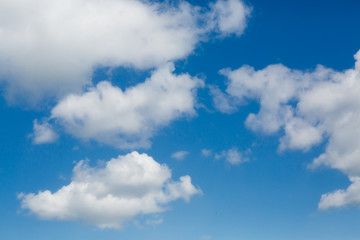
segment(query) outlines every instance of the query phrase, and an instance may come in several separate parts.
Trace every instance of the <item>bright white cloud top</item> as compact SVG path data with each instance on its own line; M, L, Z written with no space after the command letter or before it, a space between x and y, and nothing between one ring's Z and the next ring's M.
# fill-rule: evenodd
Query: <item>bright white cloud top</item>
M256 114L250 113L246 120L246 126L253 130L270 134L284 129L285 134L280 140L279 150L292 149L299 149L305 151L327 139L328 139L326 151L313 161L312 167L323 165L339 170L348 175L352 185L346 190L340 190L333 193L323 195L319 205L320 209L342 206L346 204L360 204L360 190L359 186L360 168L360 63L360 50L355 56L356 62L354 68L339 72L319 65L314 71L299 71L290 69L280 64L268 66L264 69L256 71L252 67L244 66L236 70L225 69L220 72L230 80L226 90L228 103L233 102L233 106L238 106L247 99L259 101L261 110ZM225 99L223 93L214 92L216 99ZM225 105L225 109L215 104L222 112L228 112L229 107Z
M139 215L158 213L162 212L166 210L166 204L180 198L188 202L193 195L201 193L200 189L192 185L190 176L183 176L177 181L171 180L171 172L166 165L161 165L148 155L132 152L132 153L112 159L106 163L105 167L90 167L87 161L81 161L74 167L72 180L70 184L65 186L53 193L49 190L41 191L36 194L20 194L19 197L22 202L22 208L28 210L42 219L75 220L81 220L89 224L93 224L101 228L120 228L125 221L128 221Z
M6 81L6 95L9 100L18 101L19 96L34 103L46 97L61 97L70 92L79 92L84 85L91 84L92 71L99 66L115 67L120 66L128 66L145 69L159 66L169 61L181 59L189 55L200 41L206 40L208 34L215 32L222 36L232 34L240 35L244 30L250 10L242 1L236 0L225 1L220 0L205 9L191 5L183 0L176 4L134 0L68 0L64 1L50 0L0 0L0 80Z
M106 81L100 83L95 87L91 88L85 93L78 95L72 94L61 100L53 109L51 114L51 118L56 120L68 133L78 138L89 140L94 140L120 148L126 148L149 147L150 143L149 139L159 127L167 125L172 121L181 117L190 117L195 115L196 93L197 89L204 86L203 81L195 77L192 77L187 74L177 75L173 74L174 69L173 64L168 64L153 72L152 76L144 82L123 91L119 88Z

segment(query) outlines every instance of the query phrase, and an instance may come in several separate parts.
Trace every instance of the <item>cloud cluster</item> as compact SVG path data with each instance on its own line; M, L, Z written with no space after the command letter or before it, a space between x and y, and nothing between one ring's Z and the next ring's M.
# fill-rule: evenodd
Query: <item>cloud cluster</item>
M95 225L101 228L120 228L125 221L128 221L139 215L158 213L162 212L166 210L166 204L180 198L188 202L193 195L201 193L200 189L197 188L192 185L190 176L183 176L177 181L171 180L171 172L166 165L161 165L148 155L133 152L124 156L119 156L107 162L105 166L96 168L89 166L87 161L81 161L74 167L72 180L69 185L64 186L54 193L48 190L40 191L36 194L20 194L19 197L22 202L22 208L28 210L42 219L75 220L81 220L86 223Z
M159 127L167 125L172 121L181 117L196 115L195 106L197 89L204 86L203 81L195 77L192 77L187 74L175 75L173 64L168 64L153 72L152 76L144 82L132 87L123 90L106 81L98 83L96 87L90 88L87 92L80 94L72 94L61 100L52 110L50 118L56 120L57 123L64 128L66 132L78 138L88 140L94 140L120 148L126 148L149 147L150 143L149 139Z
M188 56L194 49L199 42L205 40L210 33L216 33L220 35L241 34L246 26L246 20L250 13L249 9L241 0L219 0L207 8L201 8L182 1L177 4L172 4L168 2L133 0L67 0L63 1L53 0L0 0L0 81L5 83L8 100L18 101L20 97L25 98L27 102L35 103L45 97L61 97L71 92L80 92L83 86L91 84L92 71L99 66L115 67L120 66L129 66L142 69L146 69L159 66L169 61L174 61Z
M323 165L340 170L348 175L353 184L345 191L341 190L330 194L323 195L319 206L322 209L339 206L350 203L360 203L358 182L360 176L360 72L360 50L355 56L356 62L354 68L341 72L326 68L319 65L314 71L299 71L290 69L280 64L272 65L257 71L247 65L235 70L226 69L221 71L229 80L228 86L226 90L230 103L232 98L237 99L237 103L252 100L258 101L260 105L259 113L250 113L246 120L246 126L251 129L269 134L274 133L282 129L285 135L280 140L279 150L294 149L307 150L328 138L325 152L313 161L312 167ZM220 110L227 112L228 106Z

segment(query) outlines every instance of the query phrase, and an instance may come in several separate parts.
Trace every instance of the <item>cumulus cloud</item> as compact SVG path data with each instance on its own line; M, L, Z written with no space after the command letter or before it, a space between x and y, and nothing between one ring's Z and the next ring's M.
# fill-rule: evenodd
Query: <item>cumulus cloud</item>
M177 4L172 4L168 2L132 0L68 0L64 1L50 0L0 0L0 81L5 82L7 99L16 101L21 97L26 98L28 102L34 103L47 96L59 98L70 92L80 92L83 87L90 84L93 70L99 66L115 67L120 66L128 66L140 69L146 69L159 66L169 61L173 61L184 58L189 55L200 41L205 41L208 35L213 32L217 32L221 35L235 34L240 36L246 25L246 20L250 12L249 8L240 0L220 0L207 8L201 8L182 1Z
M242 163L246 162L249 160L248 158L244 156L244 154L237 150L239 149L236 148L230 148L232 149L225 150L220 153L216 153L214 156L215 159L225 159L226 161L227 162L232 165L238 165Z
M150 147L150 143L149 139L159 127L167 125L172 121L181 117L190 117L196 114L194 107L196 102L196 90L204 85L203 81L197 78L185 74L177 75L173 74L174 68L173 64L168 64L153 72L152 76L144 82L132 87L128 88L124 91L108 82L107 81L101 82L95 87L91 88L85 93L78 95L72 94L63 99L55 106L51 112L51 119L55 119L65 130L68 133L78 138L89 140L89 139L108 144L120 148Z
M174 152L171 156L171 158L173 158L179 160L184 160L184 159L188 154L189 156L189 152L187 151L176 151L178 152Z
M240 101L253 100L258 101L260 105L259 113L250 113L245 123L249 129L271 134L283 129L285 135L280 138L279 150L292 149L300 149L305 151L327 139L326 151L313 161L311 168L323 165L339 170L348 175L353 184L346 190L340 190L333 193L323 195L319 207L323 209L356 202L360 204L360 198L356 197L358 193L358 177L360 177L360 67L360 50L355 56L356 62L354 68L343 71L336 71L320 65L313 71L300 71L290 69L280 64L272 65L257 71L247 65L235 70L225 69L220 72L229 78L229 83L225 93L230 97L236 98Z
M33 131L33 140L34 144L41 144L54 142L58 137L56 133L53 131L52 127L48 122L38 123L38 121L36 120L34 120Z
M177 181L171 180L171 172L166 165L161 165L148 155L132 152L132 153L109 160L104 167L90 167L87 161L81 161L74 167L72 179L71 183L54 192L48 190L40 191L36 194L32 193L28 194L21 193L19 196L22 208L37 216L42 219L75 220L81 220L86 223L95 225L101 228L120 228L125 221L129 221L139 215L153 214L162 212L166 210L166 205L170 202L180 198L189 201L192 196L201 192L199 189L192 185L190 176L183 176Z

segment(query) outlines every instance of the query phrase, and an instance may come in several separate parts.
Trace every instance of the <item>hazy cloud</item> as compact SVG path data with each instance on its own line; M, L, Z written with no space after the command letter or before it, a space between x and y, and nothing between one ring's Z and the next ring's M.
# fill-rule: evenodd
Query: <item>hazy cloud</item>
M45 121L42 123L37 123L39 122L35 119L33 124L33 136L32 134L34 144L42 144L54 142L58 138L57 134L53 131L52 127L49 123Z
M244 156L244 154L239 151L238 150L236 147L225 150L220 153L216 153L214 156L215 159L225 159L226 161L227 162L232 165L238 165L242 163L246 162L249 160L248 158Z
M173 158L179 160L184 160L187 155L189 155L189 152L187 151L176 151L178 152L174 152L171 156L171 158Z

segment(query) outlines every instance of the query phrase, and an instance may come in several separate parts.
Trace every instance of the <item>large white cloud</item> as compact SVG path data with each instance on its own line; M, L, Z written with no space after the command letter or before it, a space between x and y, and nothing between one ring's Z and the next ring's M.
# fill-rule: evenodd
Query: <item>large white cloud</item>
M346 191L337 191L331 194L326 194L322 196L319 208L323 209L340 206L348 203L355 204L360 204L360 191L358 177L360 177L360 50L355 56L356 61L355 67L341 72L320 66L313 71L299 71L290 69L280 64L272 65L257 71L249 66L245 66L233 71L229 69L220 71L229 78L229 84L226 90L228 97L228 102L237 103L249 100L257 100L260 104L260 109L258 113L250 113L246 120L246 124L250 129L270 134L282 129L285 135L280 140L279 150L292 149L301 149L305 151L327 139L326 151L313 161L312 167L323 165L340 170L349 176L352 184ZM227 104L223 110L220 105L215 105L225 113L229 108ZM223 93L215 93L215 97L224 99ZM229 101L234 97L238 101Z
M78 95L72 94L61 100L53 109L51 115L51 119L53 119L64 128L66 132L78 138L89 140L94 140L120 148L126 148L149 147L150 143L149 139L159 127L165 126L175 119L182 117L190 117L195 115L196 92L199 87L203 87L203 81L195 77L192 77L187 74L176 75L171 72L174 70L173 64L168 64L153 72L152 76L144 82L132 87L128 88L124 91L108 82L107 81L101 82L95 87L91 88L85 93Z
M94 69L99 66L115 67L120 66L129 66L142 69L156 67L167 62L183 58L191 53L199 41L206 40L207 33L216 32L221 35L235 34L240 35L246 26L246 19L251 11L241 0L221 0L204 9L182 1L175 5L168 2L131 0L0 0L0 81L4 82L7 90L6 94L9 100L17 100L21 97L34 103L45 96L60 97L70 92L80 91L83 86L91 83L91 76Z
M81 220L86 223L95 225L101 228L120 228L125 221L128 221L139 215L149 214L162 212L166 210L166 204L177 199L182 198L187 202L195 194L201 193L200 189L192 185L190 176L183 176L177 181L171 180L171 172L166 165L161 165L148 155L132 152L132 153L112 159L106 163L105 167L90 167L87 161L81 161L74 166L72 180L70 184L65 186L54 192L48 190L40 191L36 194L19 194L22 203L21 207L43 219L74 220Z

